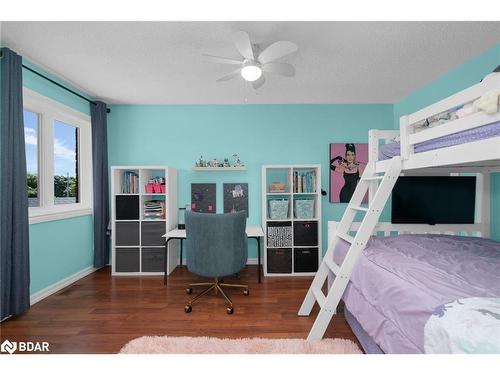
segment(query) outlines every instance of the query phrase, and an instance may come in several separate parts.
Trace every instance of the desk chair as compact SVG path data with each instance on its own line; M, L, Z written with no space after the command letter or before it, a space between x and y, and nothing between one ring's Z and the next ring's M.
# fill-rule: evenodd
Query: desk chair
M249 294L248 286L237 284L225 284L221 277L236 274L246 265L248 254L246 227L246 211L236 212L238 213L218 214L198 213L187 210L185 217L187 251L186 258L188 270L200 276L214 278L214 282L190 284L186 290L187 294L192 294L192 288L196 286L204 286L208 287L198 295L189 301L185 307L185 313L192 312L192 304L201 297L214 290L216 295L220 293L228 302L227 313L232 314L234 310L232 302L222 287L233 288L243 288L244 296Z

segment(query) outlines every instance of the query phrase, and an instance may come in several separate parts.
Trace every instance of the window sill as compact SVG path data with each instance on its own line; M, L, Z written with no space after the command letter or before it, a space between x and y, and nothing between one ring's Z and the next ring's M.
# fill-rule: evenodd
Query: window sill
M71 218L88 215L92 215L93 211L92 208L67 208L63 209L51 210L35 212L30 212L29 217L29 224L35 224L44 222L53 221Z

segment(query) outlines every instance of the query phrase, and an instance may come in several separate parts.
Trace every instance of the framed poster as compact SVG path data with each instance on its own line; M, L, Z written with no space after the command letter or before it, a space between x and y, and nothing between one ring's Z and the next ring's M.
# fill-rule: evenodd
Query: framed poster
M246 211L247 217L249 216L248 193L248 183L223 183L224 213L229 213L241 211Z
M330 203L348 203L353 195L354 191L368 161L368 143L332 143L329 150L330 162L330 176L329 199ZM366 194L363 200L363 204L368 202L368 195Z
M211 213L216 213L216 183L191 183L191 210L196 212Z

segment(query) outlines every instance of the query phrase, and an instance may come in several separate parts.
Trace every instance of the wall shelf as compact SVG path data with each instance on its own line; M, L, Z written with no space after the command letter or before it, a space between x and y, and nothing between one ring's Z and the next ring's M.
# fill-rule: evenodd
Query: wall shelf
M244 166L240 167L192 167L192 170L195 171L209 172L226 171L245 171L248 169Z

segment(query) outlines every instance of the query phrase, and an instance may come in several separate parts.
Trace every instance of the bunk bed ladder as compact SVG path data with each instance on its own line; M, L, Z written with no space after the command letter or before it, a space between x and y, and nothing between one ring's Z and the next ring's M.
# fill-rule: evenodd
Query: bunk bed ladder
M390 166L384 174L376 175L374 162L368 164L357 186L340 222L334 238L330 240L327 251L314 278L297 315L306 316L310 314L315 302L319 304L320 310L307 339L312 340L321 340L332 318L335 313L339 302L348 284L353 269L359 256L364 249L378 222L380 215L401 172L401 157L394 157ZM344 241L350 244L349 249L340 267L333 261L333 253L338 241ZM364 217L359 228L354 237L349 234L351 226L358 212L364 212ZM322 293L322 288L330 272L334 274L335 278L326 296ZM368 207L361 206L364 196L370 189L370 202Z

